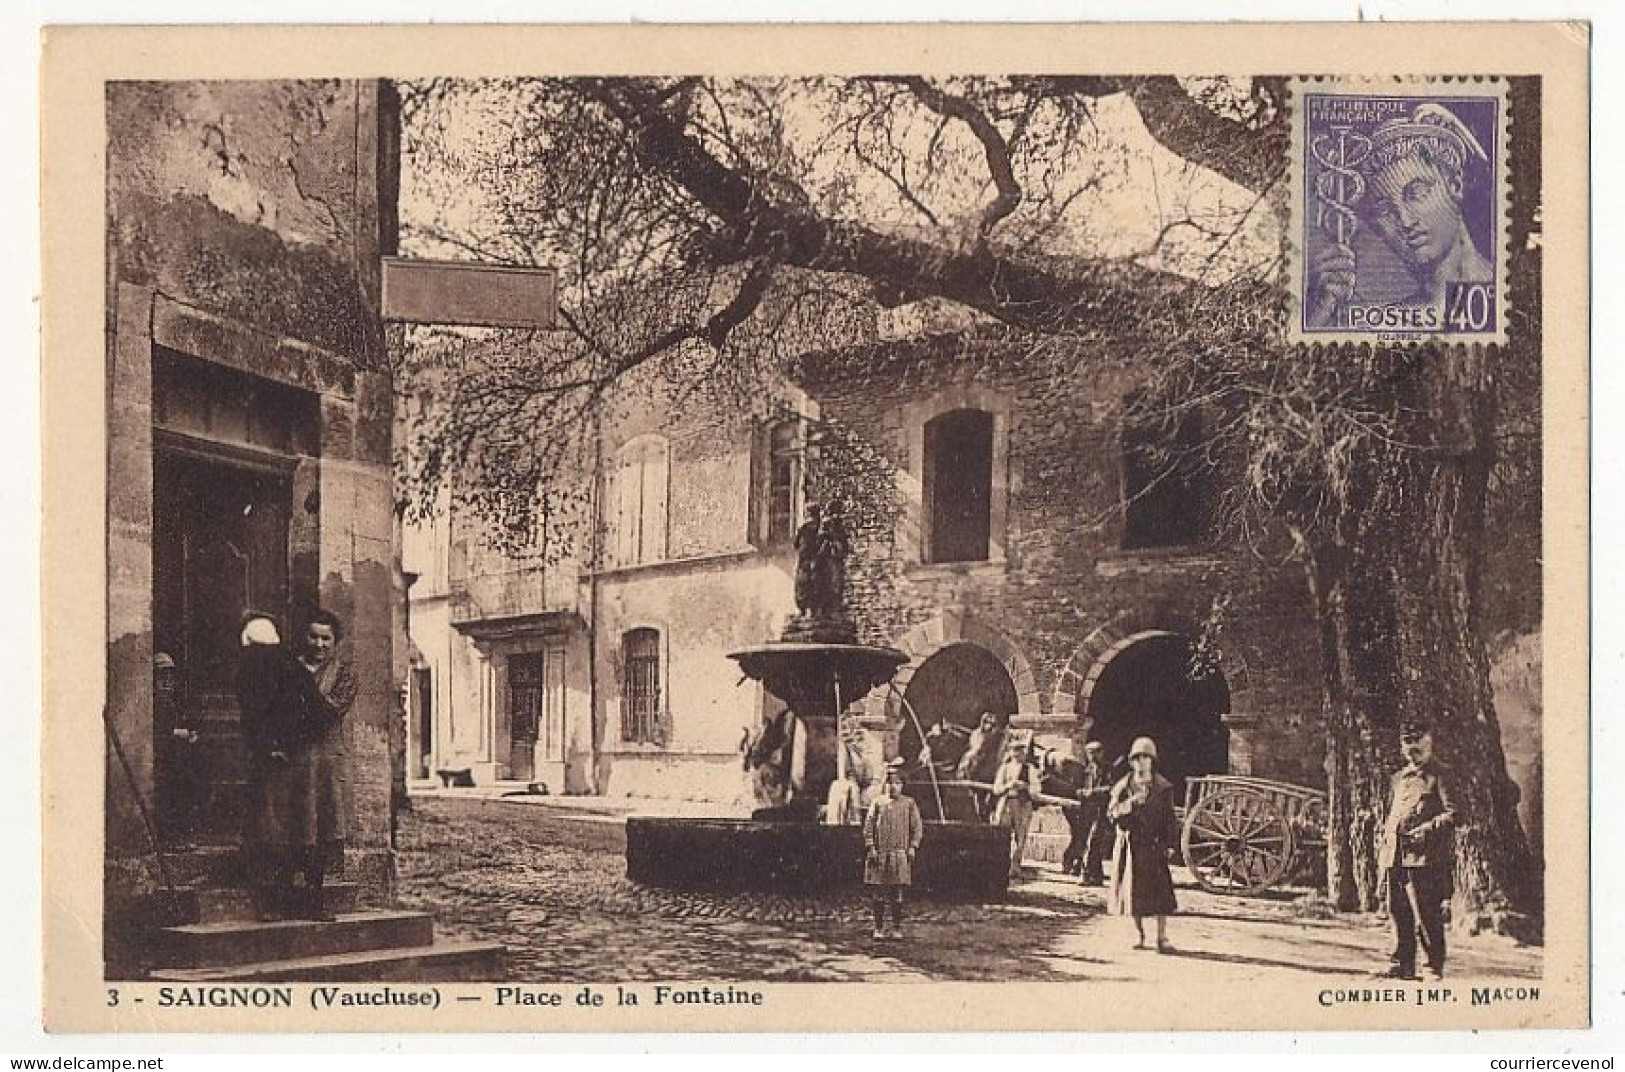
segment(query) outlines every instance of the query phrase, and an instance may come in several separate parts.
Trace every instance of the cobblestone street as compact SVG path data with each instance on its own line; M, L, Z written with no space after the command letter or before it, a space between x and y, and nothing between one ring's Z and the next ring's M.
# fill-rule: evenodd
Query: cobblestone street
M433 911L443 935L501 941L508 947L508 978L528 982L647 980L900 982L1091 979L1164 985L1244 986L1267 977L1319 975L1330 985L1346 985L1385 965L1389 936L1377 920L1315 918L1290 898L1230 898L1208 895L1177 870L1181 914L1171 922L1176 957L1133 950L1130 924L1105 914L1105 889L1080 887L1052 870L1034 868L1003 905L910 903L907 941L876 943L869 938L867 901L861 895L809 897L683 893L639 887L624 878L624 827L618 818L534 801L439 797L415 799L412 813L401 818L401 900L404 906ZM1450 974L1528 979L1539 976L1540 951L1491 938L1457 941L1451 952Z

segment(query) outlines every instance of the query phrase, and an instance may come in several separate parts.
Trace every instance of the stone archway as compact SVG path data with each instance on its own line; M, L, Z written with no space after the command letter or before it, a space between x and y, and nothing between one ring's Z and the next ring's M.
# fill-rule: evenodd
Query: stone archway
M1016 690L1018 709L1023 712L1037 712L1043 707L1036 683L1036 676L1024 653L1004 634L970 615L952 611L944 611L914 627L897 640L895 646L910 656L910 662L899 670L893 680L898 692L905 690L912 677L930 656L948 645L962 642L974 644L991 652L1001 661ZM884 713L895 718L901 716L895 693L888 690L884 700Z
M911 677L902 694L907 703L899 729L898 754L912 762L919 753L923 733L940 722L950 723L964 731L959 739L966 740L985 711L1008 718L1019 711L1019 699L1014 683L1001 660L989 650L972 642L961 641L944 646L926 659ZM938 754L938 760L958 757ZM911 714L923 723L917 727Z
M1229 771L1230 732L1225 720L1230 708L1230 688L1222 672L1193 666L1191 640L1184 634L1161 628L1132 633L1109 642L1078 681L1073 707L1077 714L1079 740L1101 740L1111 761L1120 760L1136 737L1151 736L1159 748L1158 769L1181 790L1186 777Z
M915 678L936 656L952 647L976 648L980 654L960 653L961 671L973 661L998 681L998 676L992 674L995 664L1003 669L1003 679L1015 697L1012 711L1002 713L1035 713L1041 710L1042 699L1038 691L1034 671L1024 653L1006 635L969 615L946 610L909 630L894 645L910 656L910 662L900 669L893 681L894 689L877 690L869 699L866 722L874 729L884 728L893 741L886 754L897 755L905 732L918 736L908 722L901 699L908 692ZM1000 706L1008 706L1009 694L1001 694ZM942 663L937 670L945 670L952 663Z

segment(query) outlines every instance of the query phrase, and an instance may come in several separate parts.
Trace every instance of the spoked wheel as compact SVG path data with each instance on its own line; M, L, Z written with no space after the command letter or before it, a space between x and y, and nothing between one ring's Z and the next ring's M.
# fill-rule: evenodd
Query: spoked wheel
M1183 857L1189 869L1204 888L1218 893L1241 894L1260 892L1277 883L1286 872L1294 854L1294 836L1290 825L1278 807L1264 795L1228 787L1207 795L1186 813L1182 838Z

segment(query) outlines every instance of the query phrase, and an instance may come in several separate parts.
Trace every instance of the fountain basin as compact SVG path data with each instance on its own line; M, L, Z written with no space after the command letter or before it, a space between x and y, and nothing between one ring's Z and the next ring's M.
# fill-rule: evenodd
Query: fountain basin
M850 643L780 642L729 652L728 657L736 661L747 676L762 683L763 687L801 717L831 717L835 715L837 690L843 707L859 700L872 689L891 680L898 668L909 661L909 655L894 648Z
M629 817L626 823L627 877L637 883L664 888L791 893L857 890L863 886L864 846L860 827L735 819L688 819ZM937 898L970 901L998 901L1008 893L1009 831L977 823L927 821L914 869L914 890Z

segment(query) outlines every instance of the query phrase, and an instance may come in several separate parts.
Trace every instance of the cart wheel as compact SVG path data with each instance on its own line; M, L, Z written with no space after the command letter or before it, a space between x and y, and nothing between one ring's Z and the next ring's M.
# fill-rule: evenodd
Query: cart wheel
M1243 894L1263 891L1278 882L1286 872L1294 854L1294 836L1290 825L1274 802L1259 793L1227 787L1204 797L1186 813L1181 844L1186 865L1204 888L1219 893Z

